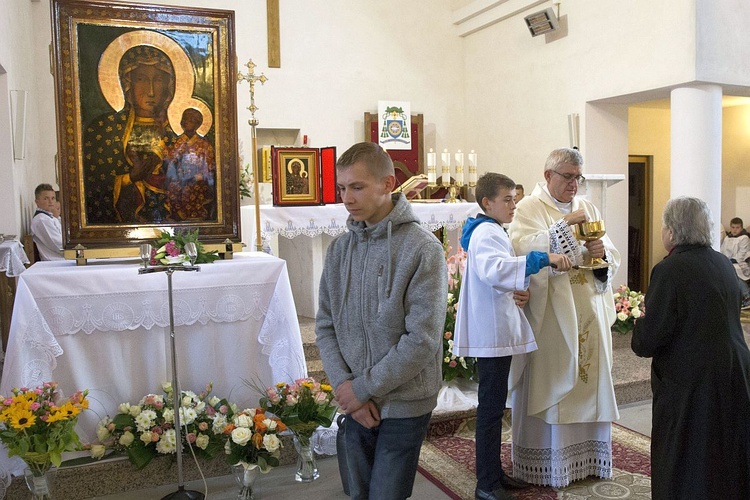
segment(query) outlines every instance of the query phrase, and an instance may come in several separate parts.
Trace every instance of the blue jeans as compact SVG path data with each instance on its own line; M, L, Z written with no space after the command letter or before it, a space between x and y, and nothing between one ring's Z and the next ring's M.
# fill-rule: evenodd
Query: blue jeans
M345 435L350 495L352 499L395 500L410 498L417 469L421 446L426 434L431 415L429 413L419 417L383 419L377 427L367 429L351 418L347 418Z
M512 356L493 358L477 358L477 364L479 380L478 395L478 405L476 415L476 464L477 488L490 492L501 486L500 482L503 474L501 466L500 454L502 438L502 421L508 390L508 378Z

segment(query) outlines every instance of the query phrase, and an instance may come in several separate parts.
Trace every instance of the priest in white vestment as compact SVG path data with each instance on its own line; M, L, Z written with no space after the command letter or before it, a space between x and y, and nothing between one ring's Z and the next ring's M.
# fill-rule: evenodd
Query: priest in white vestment
M517 254L539 251L566 254L574 264L582 265L593 257L603 258L610 266L602 269L573 269L568 272L541 273L531 276L529 301L525 310L536 339L539 350L514 358L510 380L520 380L510 391L513 410L513 476L534 484L561 487L591 475L606 478L612 477L611 422L619 418L611 373L612 365L611 326L616 319L611 281L620 263L620 255L606 235L598 240L584 243L577 240L572 227L580 222L602 220L601 214L591 202L576 196L580 184L585 180L582 174L583 159L577 150L564 148L553 151L545 163L544 180L517 207L515 219L508 230Z

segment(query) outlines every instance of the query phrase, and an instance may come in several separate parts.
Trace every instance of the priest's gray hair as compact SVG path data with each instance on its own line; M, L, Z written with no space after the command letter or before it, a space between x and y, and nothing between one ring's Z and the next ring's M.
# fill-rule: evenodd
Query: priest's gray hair
M369 172L379 179L395 174L394 166L391 158L387 152L376 143L372 142L363 142L353 145L337 159L336 170L344 169L360 162L365 164Z
M709 208L703 200L693 197L682 196L668 200L663 213L663 225L671 230L673 235L673 242L675 246L684 245L692 245L711 246L713 242L713 222L711 213Z
M555 150L550 153L545 163L545 171L550 170L556 170L557 167L563 164L568 163L577 166L583 166L584 162L581 154L577 149L567 148L561 148Z

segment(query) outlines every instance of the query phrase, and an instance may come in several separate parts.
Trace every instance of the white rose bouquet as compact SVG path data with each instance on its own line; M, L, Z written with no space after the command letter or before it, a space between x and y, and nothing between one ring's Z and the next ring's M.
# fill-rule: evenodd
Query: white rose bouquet
M644 295L640 292L630 290L626 285L621 285L614 294L615 306L617 317L614 325L612 326L612 330L620 334L625 334L633 330L636 320L646 314L645 313Z
M107 449L112 449L116 453L125 453L133 464L139 469L144 468L156 455L176 454L177 446L174 425L174 415L173 390L170 383L164 383L162 387L165 395L147 394L135 405L126 402L119 405L117 414L112 419L108 416L101 420L97 427L98 443L91 446L92 458L99 459L104 457ZM222 452L227 438L224 433L227 425L227 416L236 411L236 407L225 400L210 395L212 387L210 383L200 395L190 391L182 391L180 405L181 436L183 441L183 447L191 446L197 455L209 459L213 458Z
M258 466L261 472L268 472L271 468L279 465L280 449L282 445L278 435L287 428L278 418L267 416L263 408L254 408L235 413L228 417L228 423L223 432L230 434L225 446L225 451L230 465L242 465L246 467Z

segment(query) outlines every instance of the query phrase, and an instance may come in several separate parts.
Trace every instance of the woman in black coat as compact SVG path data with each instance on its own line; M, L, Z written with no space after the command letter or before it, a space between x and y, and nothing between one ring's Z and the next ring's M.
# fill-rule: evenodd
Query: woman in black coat
M710 212L705 202L696 198L681 197L668 201L663 214L662 242L670 254L653 268L645 303L646 314L636 322L631 348L639 356L652 358L653 421L651 454L653 499L750 499L750 352L744 339L740 318L741 297L733 266L727 258L711 248L713 231Z

